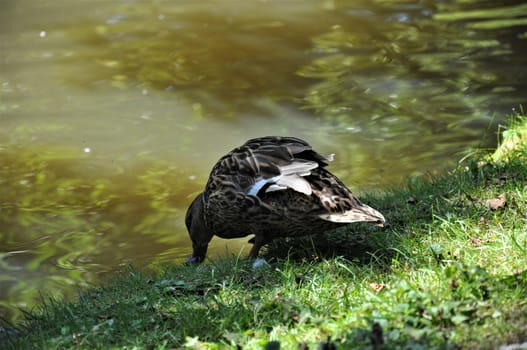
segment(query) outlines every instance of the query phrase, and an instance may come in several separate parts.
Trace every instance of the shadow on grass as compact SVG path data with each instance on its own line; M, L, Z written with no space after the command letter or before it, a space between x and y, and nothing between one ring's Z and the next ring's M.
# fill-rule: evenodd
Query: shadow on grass
M364 196L360 199L382 212L386 218L386 226L381 228L362 223L349 225L328 233L302 237L277 239L269 244L263 255L268 259L289 259L295 261L320 261L338 256L360 264L373 264L382 265L389 264L395 256L399 260L414 259L409 242L420 235L428 235L431 227L443 219L453 222L460 220L469 220L480 221L492 211L486 201L502 191L519 186L527 180L527 164L521 160L514 160L508 163L494 164L471 161L451 172L435 178L410 178L406 186L389 190L382 197ZM509 201L506 210L514 210L514 202Z

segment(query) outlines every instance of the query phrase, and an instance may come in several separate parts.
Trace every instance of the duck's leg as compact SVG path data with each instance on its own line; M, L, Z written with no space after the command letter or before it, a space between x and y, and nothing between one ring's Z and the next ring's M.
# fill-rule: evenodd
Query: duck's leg
M252 239L249 241L253 243L253 246L249 254L249 257L253 258L257 258L259 253L260 248L264 245L270 242L270 239L264 235L257 235Z
M195 263L199 263L203 262L206 256L208 245L213 236L212 234L206 236L201 234L198 239L195 239L199 237L191 237L193 250L192 256L187 259L186 263L189 264Z

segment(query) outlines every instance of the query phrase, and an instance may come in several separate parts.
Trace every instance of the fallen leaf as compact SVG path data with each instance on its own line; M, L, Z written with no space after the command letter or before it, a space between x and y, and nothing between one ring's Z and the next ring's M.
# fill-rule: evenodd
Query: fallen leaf
M504 193L502 193L496 198L491 199L486 201L485 204L488 207L493 210L496 210L505 206L506 202L506 197Z
M379 292L385 289L386 286L385 285L381 283L374 282L369 284L370 289L375 292Z
M517 268L519 269L515 269L513 272L513 275L517 275L521 274L527 270L525 269Z
M476 245L481 245L483 243L481 239L477 237L472 237L471 242Z

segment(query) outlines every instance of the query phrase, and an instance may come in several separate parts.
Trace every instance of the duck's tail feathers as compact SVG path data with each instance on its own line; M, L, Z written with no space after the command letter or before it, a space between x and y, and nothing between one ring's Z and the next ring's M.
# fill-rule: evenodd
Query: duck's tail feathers
M375 224L378 226L384 226L385 220L384 216L376 210L362 203L360 207L356 207L350 210L340 213L327 213L319 215L321 219L337 223L343 223L366 222Z

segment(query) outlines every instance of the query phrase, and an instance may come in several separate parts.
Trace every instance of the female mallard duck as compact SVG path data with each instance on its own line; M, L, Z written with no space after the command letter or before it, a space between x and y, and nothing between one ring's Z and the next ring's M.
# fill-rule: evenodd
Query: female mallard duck
M214 235L224 238L236 238L254 234L254 238L249 241L254 243L249 255L256 258L261 247L277 237L309 235L330 230L342 225L357 222L367 222L383 226L385 219L382 214L370 207L360 202L338 178L325 169L332 156L325 157L313 150L309 144L299 138L269 136L252 139L221 158L213 168L204 191L195 198L187 211L185 221L193 246L193 253L188 262L202 262L205 258L209 242Z

